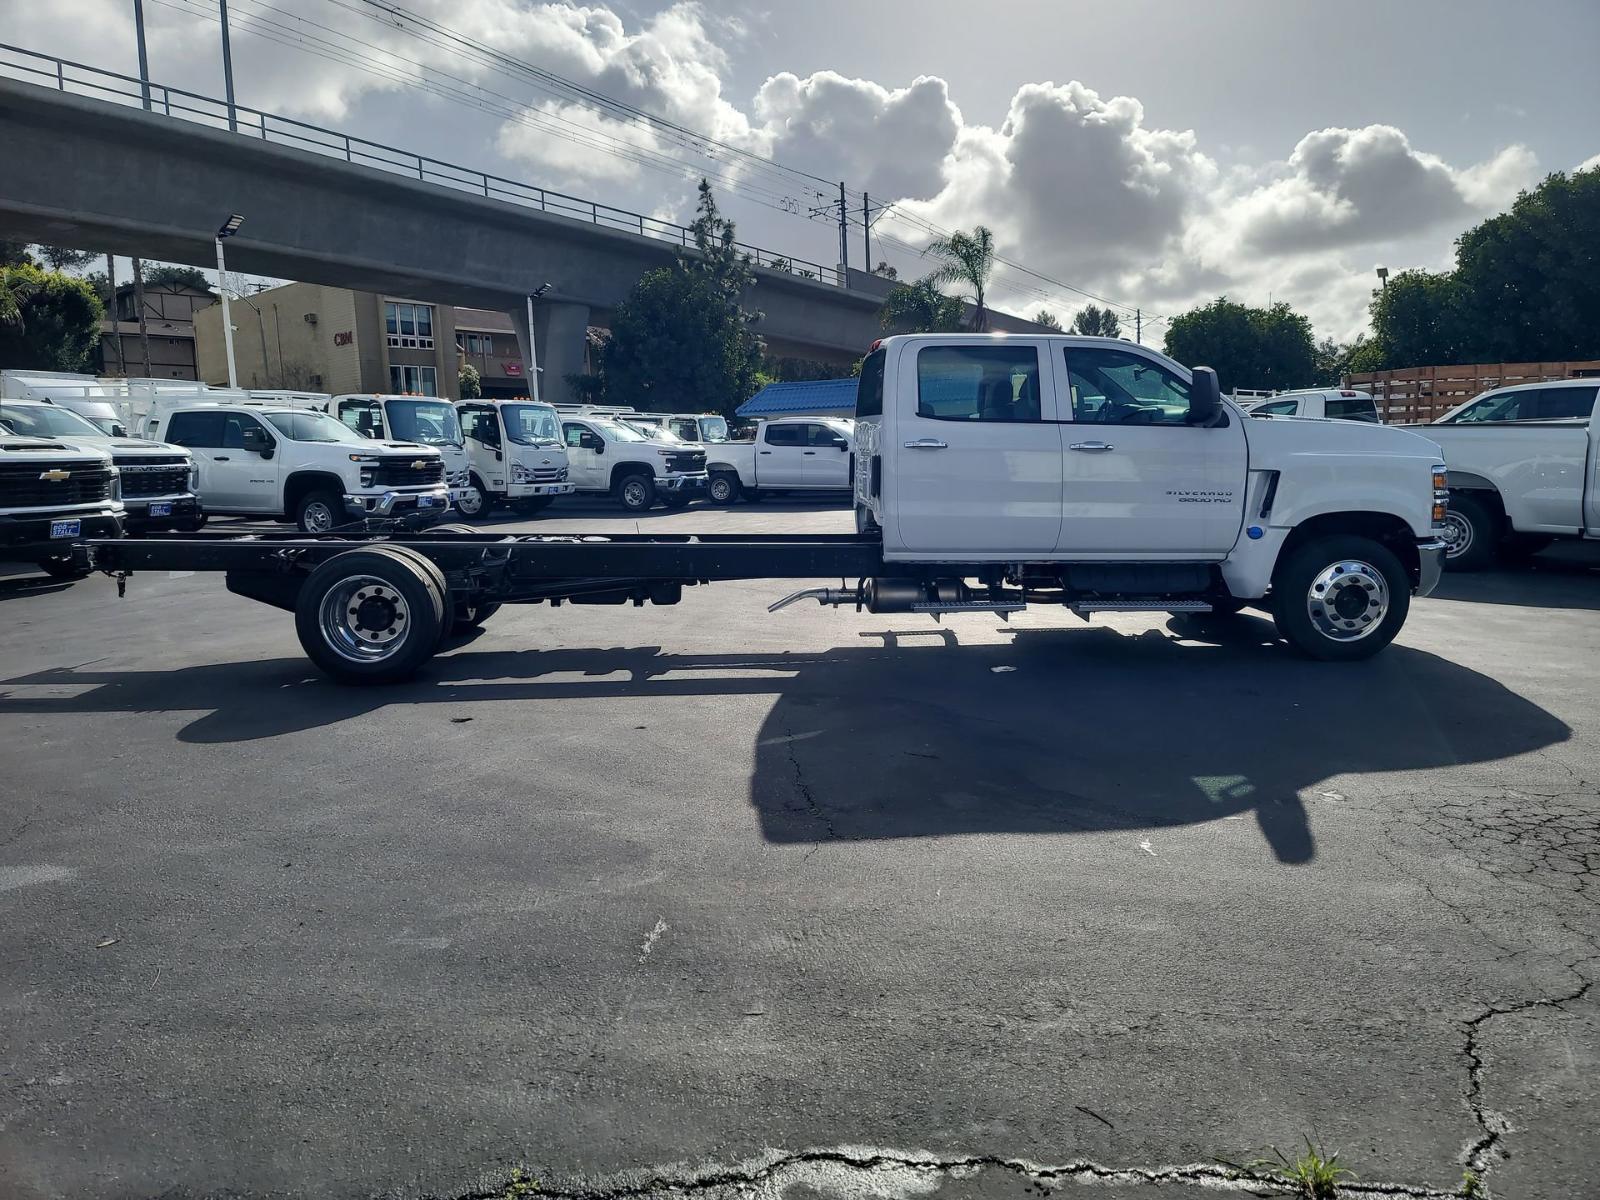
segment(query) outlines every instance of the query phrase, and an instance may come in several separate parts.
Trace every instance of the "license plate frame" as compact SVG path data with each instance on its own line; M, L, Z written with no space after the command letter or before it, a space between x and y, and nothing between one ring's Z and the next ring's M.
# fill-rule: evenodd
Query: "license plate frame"
M431 496L419 496L417 502L418 508L432 508L436 506L436 498Z
M51 520L49 536L53 540L80 537L82 524L81 519L73 519Z

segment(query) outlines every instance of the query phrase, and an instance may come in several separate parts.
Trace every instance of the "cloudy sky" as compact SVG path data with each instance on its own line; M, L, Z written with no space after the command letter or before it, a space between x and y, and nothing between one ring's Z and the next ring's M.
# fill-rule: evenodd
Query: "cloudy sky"
M239 101L666 219L690 212L695 180L708 173L744 241L831 266L837 259L837 226L810 214L843 182L889 208L875 223L873 253L910 278L925 271L928 229L990 225L1010 263L995 276L994 304L1024 314L1046 305L1065 319L1092 293L1144 309L1157 342L1163 318L1223 292L1252 303L1286 299L1310 315L1319 333L1347 339L1364 328L1374 266L1443 268L1450 263L1453 237L1550 172L1600 159L1600 72L1576 63L1572 50L1600 45L1600 3L1590 0L1368 2L1056 3L844 2L533 3L528 0L229 0ZM135 71L130 0L0 0L4 40L120 71ZM145 0L153 79L221 96L216 0ZM861 228L851 226L850 256L860 266Z

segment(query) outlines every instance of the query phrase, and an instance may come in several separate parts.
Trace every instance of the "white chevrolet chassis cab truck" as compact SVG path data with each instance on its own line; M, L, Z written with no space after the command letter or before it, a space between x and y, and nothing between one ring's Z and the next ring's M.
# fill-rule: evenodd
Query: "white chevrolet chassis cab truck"
M224 570L230 592L293 611L301 644L315 663L342 682L382 683L410 677L463 624L479 624L504 604L676 604L686 588L733 579L845 580L842 586L808 587L774 600L772 611L804 599L881 613L1006 615L1032 604L1056 605L1086 617L1104 611L1198 614L1264 607L1290 645L1316 660L1355 660L1375 654L1399 633L1413 596L1436 584L1444 548L1445 470L1437 447L1417 433L1366 423L1252 420L1219 393L1216 375L1120 340L1065 336L909 335L877 342L865 359L858 387L853 492L856 532L832 534L683 533L495 534L455 526L410 532L371 529L324 534L105 540L73 547L83 564L125 577L143 570ZM588 421L563 414L569 448ZM644 444L636 432L614 448Z

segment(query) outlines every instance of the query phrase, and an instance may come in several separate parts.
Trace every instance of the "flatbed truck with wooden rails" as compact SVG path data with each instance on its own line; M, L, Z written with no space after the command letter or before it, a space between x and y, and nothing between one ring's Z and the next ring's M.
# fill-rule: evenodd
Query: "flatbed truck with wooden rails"
M268 532L90 541L75 548L83 565L125 577L146 570L222 571L231 592L293 612L302 647L323 670L343 682L392 682L410 677L463 625L480 624L504 604L677 604L687 588L750 578L840 581L781 596L772 610L803 599L875 612L1011 614L1031 604L1055 604L1085 617L1106 611L1232 614L1250 605L1268 610L1285 640L1310 657L1332 661L1369 658L1398 634L1413 594L1426 594L1437 582L1444 545L1445 469L1433 444L1413 432L1355 423L1304 431L1300 422L1251 421L1219 394L1215 375L1121 341L1060 336L912 335L878 342L864 362L857 406L856 533L832 535L502 534L449 526L413 531L393 522L319 535Z

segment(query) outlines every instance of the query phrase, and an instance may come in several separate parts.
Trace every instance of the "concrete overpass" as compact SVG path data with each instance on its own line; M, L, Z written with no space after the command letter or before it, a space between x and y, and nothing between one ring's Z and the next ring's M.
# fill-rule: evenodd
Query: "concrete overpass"
M485 197L430 181L420 158L416 179L249 135L243 121L239 133L0 77L0 145L9 168L0 172L0 236L214 268L213 235L229 212L243 213L247 222L227 246L229 269L358 290L508 312L527 348L526 294L547 281L555 285L536 308L536 332L547 397L564 398L563 374L582 372L585 328L607 325L609 311L645 271L671 263L676 247L668 241L495 198L496 186L484 179ZM772 352L848 364L880 333L878 309L891 283L853 271L847 288L760 266L745 305L764 314L758 328ZM996 328L1034 329L1030 323L996 314ZM266 132L269 120L296 124L248 110Z

